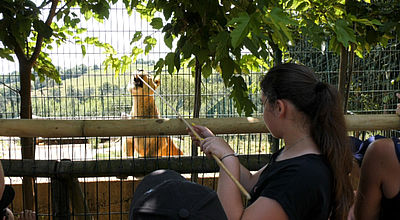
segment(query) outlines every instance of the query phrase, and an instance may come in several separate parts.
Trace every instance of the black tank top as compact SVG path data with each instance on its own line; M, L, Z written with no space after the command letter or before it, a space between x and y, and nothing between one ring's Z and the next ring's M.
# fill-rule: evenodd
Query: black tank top
M400 219L400 191L395 197L390 199L383 197L381 203L380 220ZM392 138L394 144L397 157L400 164L400 140L396 138Z

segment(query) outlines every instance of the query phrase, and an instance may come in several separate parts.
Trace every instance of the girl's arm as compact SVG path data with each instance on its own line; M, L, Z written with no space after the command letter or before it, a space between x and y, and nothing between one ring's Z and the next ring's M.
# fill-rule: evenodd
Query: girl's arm
M355 202L354 213L355 219L370 220L378 219L380 210L380 203L382 196L381 188L382 182L382 172L384 172L383 162L384 158L382 156L384 155L383 148L376 146L376 143L372 143L368 148L366 152L362 163L360 180Z
M266 165L259 170L255 173L253 174L245 167L241 164L240 165L240 182L247 191L250 192L258 180L260 175L267 165Z
M246 209L243 204L242 196L240 191L236 185L223 169L220 169L220 173L217 191L217 193L225 212L229 220L250 219L267 219L286 220L288 217L279 203L272 199L261 197L254 202L251 206ZM220 158L233 153L232 149L222 138L216 137L208 128L201 126L193 126L193 129L205 140L199 141L197 138L192 132L188 131L194 143L200 146L201 150L209 157L213 154ZM250 191L256 183L261 173L265 168L265 166L254 174L251 174L248 169L241 165L237 157L231 156L224 158L222 161L226 167L236 179L238 179L248 192Z
M222 205L229 220L247 219L250 220L254 219L287 220L288 218L285 212L277 201L264 197L258 198L249 208L244 208L242 201L242 197L239 190L227 174L221 169L219 179L217 192ZM265 167L261 168L255 175L251 175L249 171L241 165L236 157L228 157L223 160L224 165L228 168L235 177L240 175L241 182L247 190L247 185L243 184L242 178L246 179L248 184L252 185L251 188L256 183L261 172Z

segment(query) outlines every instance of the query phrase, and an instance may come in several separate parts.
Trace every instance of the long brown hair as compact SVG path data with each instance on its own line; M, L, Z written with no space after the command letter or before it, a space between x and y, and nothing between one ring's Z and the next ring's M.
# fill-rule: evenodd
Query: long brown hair
M346 219L349 210L353 202L353 193L349 177L352 167L352 156L350 147L348 141L347 131L342 109L341 99L338 92L333 86L319 81L312 70L302 65L291 63L285 63L277 66L269 70L261 82L261 88L269 103L271 104L275 103L277 99L284 99L288 100L295 105L297 109L306 115L310 123L310 134L322 153L327 159L331 168L334 178L333 201L332 211L330 217L331 220L341 219Z

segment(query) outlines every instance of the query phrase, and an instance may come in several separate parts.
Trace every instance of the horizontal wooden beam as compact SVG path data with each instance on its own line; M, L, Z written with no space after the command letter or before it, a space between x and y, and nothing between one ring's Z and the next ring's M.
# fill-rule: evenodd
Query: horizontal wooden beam
M185 124L179 119L146 119L124 120L48 120L34 119L30 120L24 119L0 119L0 136L23 137L98 137L121 136L140 136L163 135L180 135L187 134ZM232 134L261 133L268 132L263 120L261 117L232 117L228 118L211 118L187 119L188 123L193 123L209 127L215 134ZM345 116L349 131L370 130L381 130L400 129L400 117L393 114L383 114L381 115L347 115Z
M12 177L28 176L35 177L108 177L115 176L124 178L130 176L140 177L158 169L171 169L181 173L201 173L218 172L219 168L213 159L199 156L197 157L189 157L173 157L151 158L143 158L112 160L86 161L77 161L63 160L59 161L51 160L32 160L28 159L20 160L1 160L3 167L5 176ZM257 170L268 163L271 155L267 154L258 155L240 155L239 158L242 164L250 170Z

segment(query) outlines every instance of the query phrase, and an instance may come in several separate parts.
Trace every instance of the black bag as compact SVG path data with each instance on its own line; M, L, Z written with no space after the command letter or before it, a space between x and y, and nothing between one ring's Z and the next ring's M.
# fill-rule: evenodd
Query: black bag
M146 176L138 186L134 194L133 200L130 208L129 219L141 220L148 219L189 219L193 220L198 219L222 220L227 219L226 215L215 191L201 185L188 181L179 174L174 171L168 170L158 170Z

